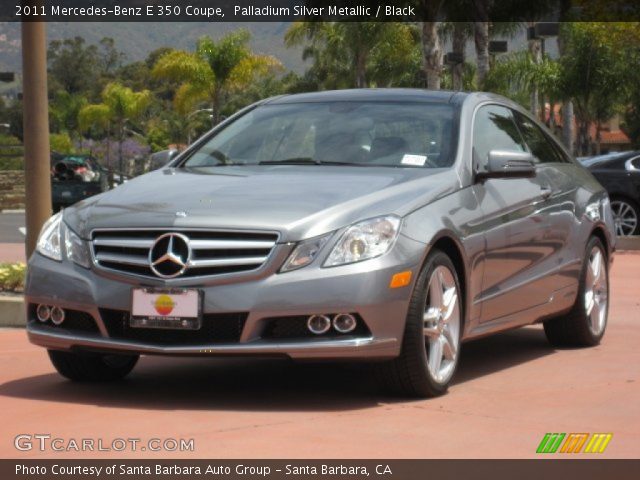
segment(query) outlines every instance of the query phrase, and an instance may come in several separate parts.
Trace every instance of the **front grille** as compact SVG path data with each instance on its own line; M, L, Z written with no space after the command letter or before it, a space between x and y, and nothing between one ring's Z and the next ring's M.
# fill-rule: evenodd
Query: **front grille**
M101 309L100 312L110 337L166 346L177 345L186 345L191 346L224 343L238 343L240 339L248 313L235 313L203 314L202 325L199 330L185 330L150 328L133 328L129 326L129 313L124 311L107 309Z
M236 231L166 230L153 230L97 230L93 232L92 243L94 257L99 267L125 273L154 278L159 278L152 270L149 263L149 252L158 238L167 233L178 233L187 237L192 253L186 269L178 278L208 276L249 271L259 269L266 261L278 240L277 233L260 233Z

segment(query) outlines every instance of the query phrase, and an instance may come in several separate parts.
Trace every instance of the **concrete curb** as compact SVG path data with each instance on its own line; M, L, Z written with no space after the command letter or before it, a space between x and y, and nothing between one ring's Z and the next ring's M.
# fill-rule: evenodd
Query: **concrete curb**
M22 296L18 295L14 296L0 296L0 327L24 327L26 324L26 318L25 313L24 300Z
M626 251L624 250L631 251L635 251L640 250L640 236L635 236L631 237L618 237L616 247L617 250Z

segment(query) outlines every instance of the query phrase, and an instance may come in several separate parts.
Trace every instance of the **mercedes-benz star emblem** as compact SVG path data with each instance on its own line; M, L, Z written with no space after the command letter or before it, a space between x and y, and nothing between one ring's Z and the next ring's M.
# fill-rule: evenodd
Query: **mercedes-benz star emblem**
M151 270L158 276L162 278L174 278L184 273L188 267L191 257L191 248L189 244L189 240L185 235L178 233L166 233L157 238L149 252L149 261Z

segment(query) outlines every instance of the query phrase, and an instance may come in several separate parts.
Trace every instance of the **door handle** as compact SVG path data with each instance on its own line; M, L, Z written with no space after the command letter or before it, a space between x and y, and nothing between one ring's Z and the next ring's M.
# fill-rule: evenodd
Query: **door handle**
M551 196L553 192L551 187L547 186L541 186L540 189L540 193L542 197L542 198L546 199L550 197Z

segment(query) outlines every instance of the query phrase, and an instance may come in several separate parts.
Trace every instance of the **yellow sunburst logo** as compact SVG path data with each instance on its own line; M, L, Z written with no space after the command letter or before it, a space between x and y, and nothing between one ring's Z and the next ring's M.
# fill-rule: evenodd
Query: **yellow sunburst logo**
M158 296L154 304L154 306L158 314L165 316L170 314L173 311L175 304L172 298L168 295L163 294Z

